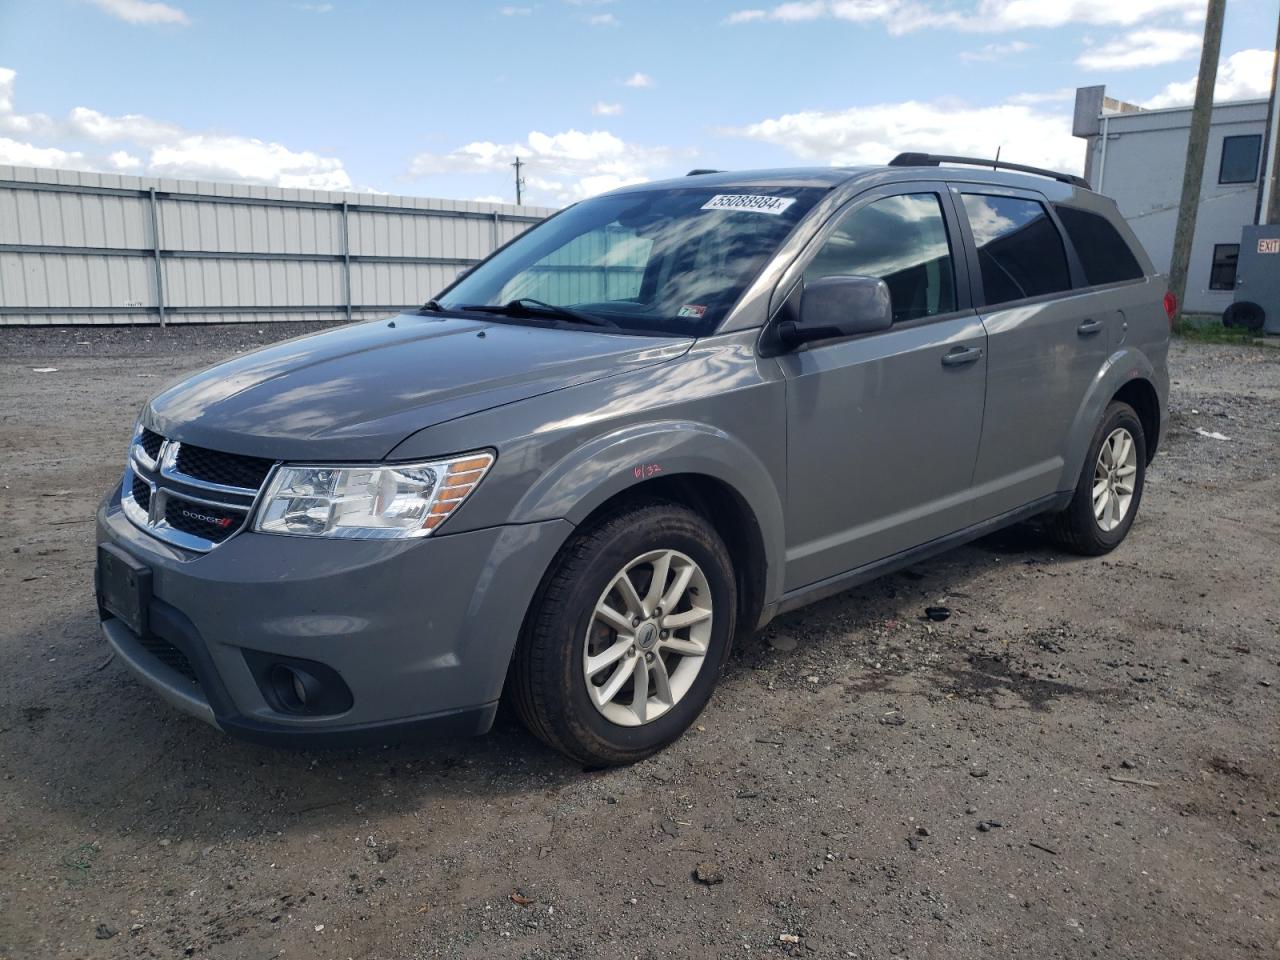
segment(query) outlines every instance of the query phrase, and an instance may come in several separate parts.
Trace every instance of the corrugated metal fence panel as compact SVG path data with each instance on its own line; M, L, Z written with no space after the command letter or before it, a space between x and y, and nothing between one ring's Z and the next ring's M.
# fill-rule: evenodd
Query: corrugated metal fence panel
M154 268L151 261L144 258L74 254L20 253L0 252L0 296L5 306L46 308L61 307L93 308L122 307L150 308L155 306L154 283Z
M329 209L221 204L215 202L164 200L158 206L163 247L167 250L276 253L336 254L342 253L342 220L340 211Z
M638 294L651 242L642 240L622 227L607 227L583 235L547 257L531 270L538 278L514 296L529 296L555 303L585 303L632 297Z
M369 318L427 300L450 282L458 272L552 212L549 208L145 178L0 165L0 325L107 323L204 322Z

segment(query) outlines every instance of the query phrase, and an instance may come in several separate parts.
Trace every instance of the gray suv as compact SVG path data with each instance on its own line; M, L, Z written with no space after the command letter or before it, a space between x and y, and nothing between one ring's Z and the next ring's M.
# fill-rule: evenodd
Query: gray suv
M579 203L539 224L467 272L421 309L272 346L213 367L161 392L142 409L122 480L98 511L97 593L104 634L124 663L174 705L234 735L279 745L384 741L419 732L484 733L504 692L532 732L588 766L635 762L679 737L708 702L734 641L778 615L1020 520L1041 516L1050 535L1080 554L1105 554L1128 534L1166 417L1170 296L1112 202L1073 176L990 162L907 153L885 167L695 174L680 180L632 187Z

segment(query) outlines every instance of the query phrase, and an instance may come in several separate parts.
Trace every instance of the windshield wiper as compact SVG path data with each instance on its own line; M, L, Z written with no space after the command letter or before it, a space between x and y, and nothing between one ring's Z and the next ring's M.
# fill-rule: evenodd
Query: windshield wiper
M618 325L604 318L566 307L552 304L532 298L519 298L503 304L462 305L456 309L468 312L478 312L518 317L531 317L546 316L555 317L586 325L614 328Z

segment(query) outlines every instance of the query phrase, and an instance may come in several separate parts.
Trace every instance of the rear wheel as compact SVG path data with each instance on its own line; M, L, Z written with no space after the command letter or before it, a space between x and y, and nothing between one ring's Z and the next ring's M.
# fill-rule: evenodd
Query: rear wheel
M575 536L560 553L536 600L512 664L510 687L516 710L530 730L550 745L590 767L623 764L643 759L680 736L703 709L721 673L733 632L737 598L732 566L722 541L706 521L689 509L673 504L654 504L626 510Z
M1068 549L1083 555L1100 555L1109 552L1123 541L1134 521L1144 489L1146 458L1145 438L1141 422L1133 408L1123 402L1114 402L1109 407L1094 436L1072 500L1068 507L1048 521L1046 529L1057 542Z

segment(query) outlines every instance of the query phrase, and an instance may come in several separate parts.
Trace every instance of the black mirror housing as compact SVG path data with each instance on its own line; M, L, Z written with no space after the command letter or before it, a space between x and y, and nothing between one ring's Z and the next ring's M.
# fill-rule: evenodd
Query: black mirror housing
M878 278L863 276L832 276L818 279L805 284L800 304L798 320L780 322L777 330L779 338L786 345L793 346L812 341L852 336L888 329L893 321L890 292L885 282Z

